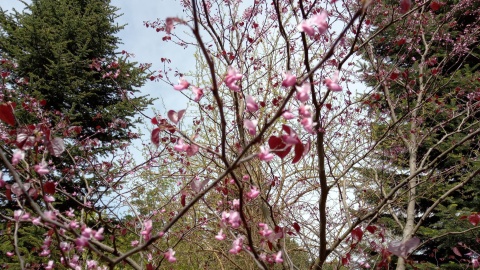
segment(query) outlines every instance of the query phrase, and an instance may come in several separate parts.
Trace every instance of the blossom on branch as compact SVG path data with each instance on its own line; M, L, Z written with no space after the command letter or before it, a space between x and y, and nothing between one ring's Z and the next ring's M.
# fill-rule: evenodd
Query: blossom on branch
M316 34L315 27L316 27L318 33L320 34L324 34L328 28L328 24L326 20L327 18L327 12L323 11L319 14L317 14L311 17L310 19L304 20L297 26L298 31L303 32L304 32L311 37L312 37Z
M224 81L228 88L233 91L238 92L240 91L240 87L236 84L238 80L239 80L244 76L235 69L236 68L230 67L229 66L227 75Z

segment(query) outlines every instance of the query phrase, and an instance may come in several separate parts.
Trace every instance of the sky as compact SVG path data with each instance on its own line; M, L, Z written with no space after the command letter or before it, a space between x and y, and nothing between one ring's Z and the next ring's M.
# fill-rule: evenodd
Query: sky
M123 44L119 44L119 51L124 50L135 55L134 61L141 63L153 63L152 70L158 70L160 67L160 57L166 57L172 60L172 66L176 67L182 72L186 72L193 69L195 64L192 56L193 52L180 49L172 44L166 43L161 40L165 33L158 33L153 29L144 27L144 21L153 21L159 18L164 19L168 17L182 17L182 8L177 1L169 0L111 0L111 5L121 9L117 12L123 15L116 21L121 25L126 24L124 29L118 35L121 39ZM185 108L187 100L184 96L165 83L148 81L140 90L142 95L147 94L154 98L159 99L146 111L146 115L153 116L153 109L162 113L171 109L177 110ZM0 7L5 10L12 10L13 7L19 11L25 6L18 0L0 0Z

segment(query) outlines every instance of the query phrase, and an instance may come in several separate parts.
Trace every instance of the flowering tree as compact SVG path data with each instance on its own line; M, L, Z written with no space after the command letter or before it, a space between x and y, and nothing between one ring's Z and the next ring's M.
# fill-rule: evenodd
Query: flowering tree
M74 194L62 189L62 183L49 181L49 175L64 175L67 182L69 172L57 171L53 156L69 155L61 144L75 128L61 125L50 126L43 108L32 99L32 112L39 124L28 129L14 118L20 108L4 94L1 110L3 148L0 156L7 169L2 184L2 194L18 204L18 210L2 218L13 224L11 257L25 268L17 232L21 227L39 226L48 232L41 248L47 270L59 265L77 269L127 265L135 269L183 266L226 268L231 267L305 269L388 267L392 257L399 258L398 268L404 267L408 257L421 243L414 235L421 222L413 220L419 215L426 216L440 203L474 177L479 169L469 170L456 186L437 197L424 213L415 212L417 186L427 183L436 175L443 175L438 165L457 149L470 144L480 131L477 118L478 102L473 93L465 93L460 106L449 112L451 117L436 124L422 125L435 95L436 82L425 58L419 65L426 70L415 75L398 75L396 70L405 67L392 65L386 59L377 59L371 45L382 32L403 29L405 22L417 25L419 11L429 7L430 1L414 3L404 0L389 9L385 20L372 29L371 15L380 17L390 7L368 1L359 2L256 1L250 5L239 2L194 1L182 2L185 11L184 18L166 18L144 24L165 35L163 41L196 49L197 68L193 71L173 71L168 58L162 58L166 67L150 78L170 83L172 91L180 91L191 100L189 110L171 111L147 119L151 124L150 142L145 143L144 160L134 162L127 149L112 152L113 162L91 160L87 154L77 161L86 163L81 174L95 179L109 187L91 204L87 194ZM410 166L408 172L392 181L367 176L361 171L377 172L394 168L379 162L378 152L391 142L404 143L411 156L406 159L396 152L398 147L389 148L394 158L406 160ZM409 203L401 241L379 221L379 217L400 206L403 198ZM54 196L66 196L79 202L79 208L61 212L55 208ZM371 69L358 71L356 52L366 51ZM375 88L358 91L356 82L376 78ZM426 155L413 157L424 137L431 142ZM405 87L405 92L391 95L389 89L393 82ZM366 195L371 188L379 190L374 204ZM468 40L459 56L465 55L476 41ZM76 141L86 152L95 145L91 142ZM451 123L460 123L456 130L445 129ZM477 158L473 152L464 162L474 162ZM435 21L434 13L420 18ZM86 209L95 209L89 217L84 215ZM469 5L452 3L452 9ZM379 106L378 100L386 100L386 107ZM480 219L478 214L471 213L470 219ZM411 49L416 50L418 44L411 42Z

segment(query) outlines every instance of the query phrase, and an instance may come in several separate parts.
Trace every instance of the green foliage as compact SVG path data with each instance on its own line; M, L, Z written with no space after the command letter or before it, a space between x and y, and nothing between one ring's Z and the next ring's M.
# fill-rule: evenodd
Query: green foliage
M121 140L129 139L128 132L137 121L133 118L138 110L145 108L152 101L143 96L130 98L130 94L138 92L135 88L143 85L146 78L144 67L140 67L135 63L129 62L127 57L116 52L119 39L115 36L123 27L114 23L118 9L109 5L109 1L97 0L35 0L22 12L8 13L0 11L0 52L2 57L13 60L18 66L12 75L17 79L25 78L29 84L15 86L17 91L33 95L37 98L46 100L46 109L62 112L70 125L79 125L83 127L82 136L94 136L102 141ZM98 134L98 130L104 130L121 119L121 128L111 129L107 132ZM112 77L119 70L118 78ZM110 76L104 76L110 72Z

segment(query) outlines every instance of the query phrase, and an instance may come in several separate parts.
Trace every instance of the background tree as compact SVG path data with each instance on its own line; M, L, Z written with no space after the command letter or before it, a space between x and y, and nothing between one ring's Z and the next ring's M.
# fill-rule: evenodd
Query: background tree
M390 119L402 119L403 125L377 152L379 170L368 168L362 169L364 176L375 178L385 191L400 179L408 176L421 164L435 159L440 152L469 136L470 132L478 127L478 100L479 36L478 3L465 1L463 6L457 1L438 2L434 1L422 6L412 6L408 16L404 16L395 21L390 19L395 13L393 7L397 4L385 1L375 9L370 18L373 24L370 32L374 33L389 23L401 25L379 33L364 54L369 66L366 81L377 88L370 103L372 109ZM412 180L409 188L404 189L408 197L397 197L397 202L378 220L397 234L403 234L403 241L408 240L413 233L426 241L412 259L429 263L425 267L435 267L461 269L471 262L471 257L455 255L469 253L468 247L476 246L475 240L478 236L478 231L473 231L466 220L460 220L460 216L468 216L480 210L476 201L479 179L475 173L478 169L478 134L439 161L433 170ZM383 197L378 194L378 185L371 191L372 204ZM386 127L378 124L375 129L380 132ZM459 248L462 252L453 252L452 248ZM398 137L409 138L399 142ZM465 243L461 248L457 243ZM434 205L436 210L429 209ZM462 184L462 189L456 189ZM463 115L459 114L466 109Z

